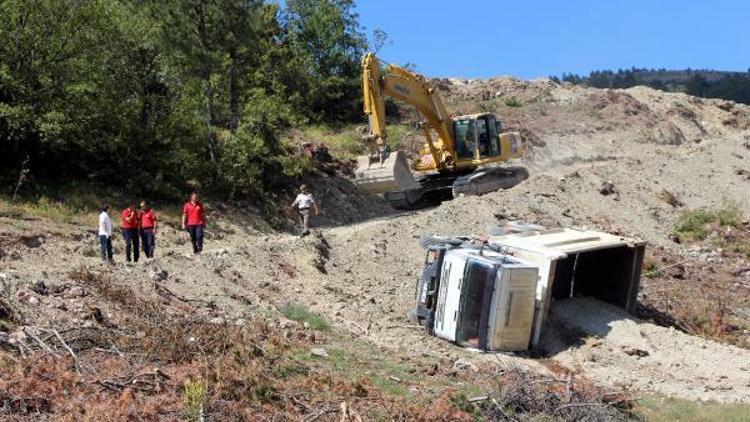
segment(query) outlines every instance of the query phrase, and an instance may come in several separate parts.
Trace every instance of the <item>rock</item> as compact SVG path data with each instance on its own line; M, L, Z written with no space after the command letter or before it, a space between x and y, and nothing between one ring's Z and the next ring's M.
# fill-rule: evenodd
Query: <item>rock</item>
M45 238L44 236L22 236L20 239L23 244L29 248L32 249L40 247L44 242Z
M220 317L216 317L214 318L213 318L209 321L211 324L220 325L224 325L226 322L224 318Z
M38 294L44 296L48 294L49 292L47 287L44 281L40 280L36 282L32 288L32 292L33 291Z
M623 346L622 348L623 352L630 356L645 357L650 355L651 354L647 351L640 349L628 346Z
M599 191L601 195L607 196L609 195L618 193L618 192L613 182L609 181L604 181L606 182L603 182L601 187Z
M454 362L453 369L457 371L462 371L469 370L473 372L478 372L478 367L473 363L467 360L461 359L459 359Z
M165 281L168 277L168 271L163 269L161 270L156 270L152 272L151 273L150 275L153 281Z
M314 348L310 351L312 356L321 357L323 357L324 358L329 356L326 350L322 348Z
M85 297L87 294L85 290L82 286L76 286L74 285L67 289L63 295L64 298L74 298Z
M93 307L88 314L83 318L87 320L88 320L92 319L98 323L102 324L106 323L106 320L100 308L96 307Z
M25 342L29 339L25 332L21 329L18 329L20 330L15 331L8 336L10 342L14 343L15 344L18 342Z

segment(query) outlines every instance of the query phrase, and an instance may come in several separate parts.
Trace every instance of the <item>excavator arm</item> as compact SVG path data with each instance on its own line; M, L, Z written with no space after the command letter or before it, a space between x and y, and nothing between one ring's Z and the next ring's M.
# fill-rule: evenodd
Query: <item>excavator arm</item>
M364 110L369 118L369 132L366 136L366 142L381 146L385 144L387 138L385 108L385 97L390 96L414 107L425 118L425 124L422 125L432 159L432 163L425 163L423 159L419 164L419 170L442 169L455 155L455 147L451 117L444 107L441 99L436 89L427 82L422 76L395 65L389 64L384 75L381 73L380 62L374 54L370 53L363 58L363 78ZM433 132L437 134L437 139L433 139Z

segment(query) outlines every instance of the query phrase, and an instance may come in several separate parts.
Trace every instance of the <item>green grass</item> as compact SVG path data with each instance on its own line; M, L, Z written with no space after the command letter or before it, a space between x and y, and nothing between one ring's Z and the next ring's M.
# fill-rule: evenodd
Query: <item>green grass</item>
M734 204L729 204L716 212L716 218L720 226L725 227L738 227L741 225L742 217L738 207Z
M680 239L691 240L702 240L706 238L708 234L707 227L710 223L715 223L721 227L738 227L741 223L742 217L738 207L734 204L726 204L721 209L715 210L700 209L684 211L679 217L673 231Z
M323 125L306 126L300 130L303 142L311 142L315 144L324 143L328 148L330 153L336 158L343 160L354 159L365 152L364 144L357 129L358 125L349 125L338 128L335 128ZM414 130L410 126L402 124L388 124L387 129L387 143L391 150L396 150L414 135ZM287 138L286 143L293 142ZM297 145L289 145L295 147Z
M287 318L302 323L307 323L311 329L321 331L330 331L331 328L329 323L321 316L311 311L303 305L291 303L284 306L280 311Z
M6 200L0 200L0 216L18 219L28 217L49 219L58 222L70 223L75 221L77 217L81 215L82 211L65 203L59 201L55 201L43 196L34 201L19 201L12 203Z
M644 262L642 272L645 277L655 277L659 272L658 264L655 260L651 259L646 259Z
M686 211L681 214L674 228L674 232L680 239L697 240L705 239L707 235L706 225L715 219L714 213L704 209Z
M425 380L404 364L398 363L386 357L375 347L369 343L359 342L352 344L343 343L339 340L324 347L328 355L325 359L313 356L309 350L303 351L293 356L291 362L287 362L283 366L288 369L280 370L282 375L298 376L301 367L312 365L324 365L332 372L347 378L355 383L366 380L379 390L390 396L408 397L412 394L407 387L413 383L418 383Z
M640 413L646 420L654 422L670 422L674 421L685 422L713 421L732 422L750 421L750 405L744 404L724 404L713 402L696 402L679 399L659 397L645 397L639 401L640 407Z

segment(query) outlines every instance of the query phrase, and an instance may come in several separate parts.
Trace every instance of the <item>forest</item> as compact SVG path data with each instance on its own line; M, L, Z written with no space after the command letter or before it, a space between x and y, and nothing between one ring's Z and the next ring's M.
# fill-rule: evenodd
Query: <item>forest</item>
M21 186L23 192L71 185L111 187L137 195L176 197L192 187L230 198L240 195L259 195L301 175L310 163L288 152L278 136L286 129L297 125L320 124L332 125L361 121L359 62L368 45L352 0L287 0L281 4L259 0L0 0L0 160L3 170L0 176L4 195Z
M600 71L593 71L587 76L581 76L570 73L564 73L561 77L551 76L552 80L558 82L567 82L577 85L584 85L599 88L628 88L639 85L643 85L669 92L682 92L695 96L707 98L718 98L746 104L750 104L750 69L746 72L730 72L710 70L696 70L688 69L680 71L671 71L664 69L646 69L633 68L617 71L606 70Z

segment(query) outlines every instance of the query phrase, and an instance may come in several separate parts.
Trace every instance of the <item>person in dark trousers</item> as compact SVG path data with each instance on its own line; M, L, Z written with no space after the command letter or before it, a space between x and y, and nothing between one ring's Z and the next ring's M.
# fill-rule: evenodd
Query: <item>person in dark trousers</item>
M101 212L99 216L99 227L98 231L99 237L102 260L106 262L113 262L113 251L111 238L112 234L112 220L108 214L109 210L109 205L105 205L101 207Z
M203 240L206 223L204 208L196 192L192 192L189 201L185 203L183 208L182 225L182 229L189 232L194 254L198 254L202 252L203 248Z
M139 217L135 202L131 202L128 208L124 209L122 212L122 219L121 226L125 243L126 260L131 263L131 249L132 251L132 262L138 262L139 258Z
M147 258L153 258L155 249L155 238L157 226L157 216L153 209L149 207L146 201L142 200L140 204L140 211L139 215L140 227L140 236L144 253Z

